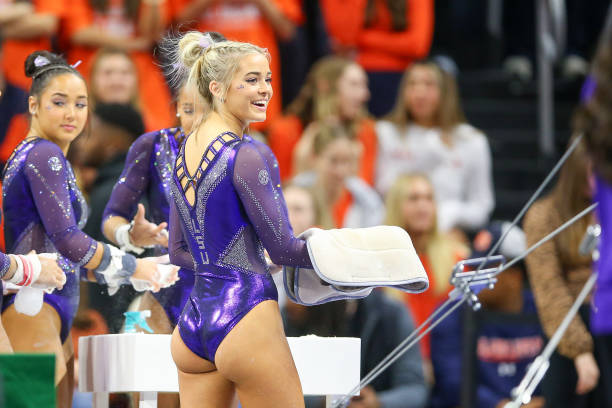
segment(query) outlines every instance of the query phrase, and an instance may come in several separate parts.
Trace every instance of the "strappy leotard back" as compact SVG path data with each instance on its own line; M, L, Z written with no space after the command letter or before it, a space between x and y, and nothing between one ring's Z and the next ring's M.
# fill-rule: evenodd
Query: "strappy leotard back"
M231 132L223 132L214 139L207 147L204 152L196 169L195 174L191 175L187 167L185 156L185 149L187 137L182 145L177 158L175 169L175 173L177 180L183 191L182 192L190 206L194 207L196 205L195 200L195 194L198 184L206 170L211 163L217 156L219 152L227 143L240 140L238 136ZM193 200L189 200L188 193L193 193Z

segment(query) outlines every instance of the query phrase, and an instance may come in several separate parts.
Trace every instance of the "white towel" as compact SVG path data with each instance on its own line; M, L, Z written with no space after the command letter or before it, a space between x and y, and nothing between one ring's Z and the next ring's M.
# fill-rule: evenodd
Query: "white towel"
M394 287L409 293L419 293L425 291L429 284L426 273L415 251L409 236L402 228L391 226L379 226L369 228L324 230L312 228L299 235L306 240L310 258L314 269L284 267L285 288L289 297L295 302L306 305L313 305L341 299L360 298L367 296L373 288L383 286Z

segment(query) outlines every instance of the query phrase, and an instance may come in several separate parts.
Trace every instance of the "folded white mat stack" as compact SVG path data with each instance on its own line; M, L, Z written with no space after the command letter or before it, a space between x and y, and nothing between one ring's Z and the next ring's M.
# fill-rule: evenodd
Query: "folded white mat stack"
M306 240L309 253L314 269L283 267L284 283L288 297L294 302L305 305L315 305L337 300L363 298L370 294L374 287L393 287L409 293L419 293L425 291L429 285L428 278L407 232L399 227L391 226L378 226L369 228L324 230L316 228L312 228L299 235Z

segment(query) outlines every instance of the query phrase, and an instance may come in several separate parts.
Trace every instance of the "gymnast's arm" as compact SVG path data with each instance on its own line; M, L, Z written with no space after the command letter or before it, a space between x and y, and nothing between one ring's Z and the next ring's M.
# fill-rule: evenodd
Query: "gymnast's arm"
M102 230L105 237L110 241L118 245L116 234L118 227L129 224L133 217L136 223L130 232L130 239L134 245L139 246L158 245L167 246L167 239L158 233L167 227L167 222L156 225L147 221L144 217L144 206L138 204L149 185L150 179L150 163L154 145L158 132L143 134L130 147L122 174L114 187L110 198L103 213Z
M88 279L98 281L93 271L101 265L105 250L103 244L97 242L79 229L73 211L67 184L68 176L67 163L63 153L58 146L51 142L41 141L36 144L29 153L25 166L25 172L39 216L47 234L60 255L73 262L88 269ZM158 286L153 274L157 273L155 264L146 260L133 260L136 264L135 269L131 271L135 278L147 280Z
M68 174L66 159L58 146L51 142L40 142L36 144L28 155L25 167L25 174L29 182L36 208L45 230L55 247L62 256L75 263L88 269L94 269L100 263L102 256L102 248L98 243L78 228L67 186Z
M191 270L195 270L195 264L184 237L180 219L174 202L170 202L169 234L168 242L170 262L173 264L185 269Z
M237 150L233 168L233 183L249 218L256 232L274 263L278 265L296 266L312 268L305 241L294 237L293 232L288 219L286 206L279 183L280 178L278 167L274 167L275 160L268 165L269 162L265 159L256 143L241 143Z

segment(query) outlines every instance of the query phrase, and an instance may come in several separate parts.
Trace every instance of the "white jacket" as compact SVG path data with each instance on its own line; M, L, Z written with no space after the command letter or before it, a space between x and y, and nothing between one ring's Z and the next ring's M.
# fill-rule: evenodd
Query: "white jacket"
M379 121L376 125L378 140L378 153L376 175L376 188L383 194L387 192L399 175L417 172L426 174L432 182L438 206L438 222L440 230L448 230L454 227L474 230L485 225L494 206L494 199L490 149L486 136L475 128L467 124L458 125L451 133L452 147L443 143L440 129L409 125L402 132L390 121Z

